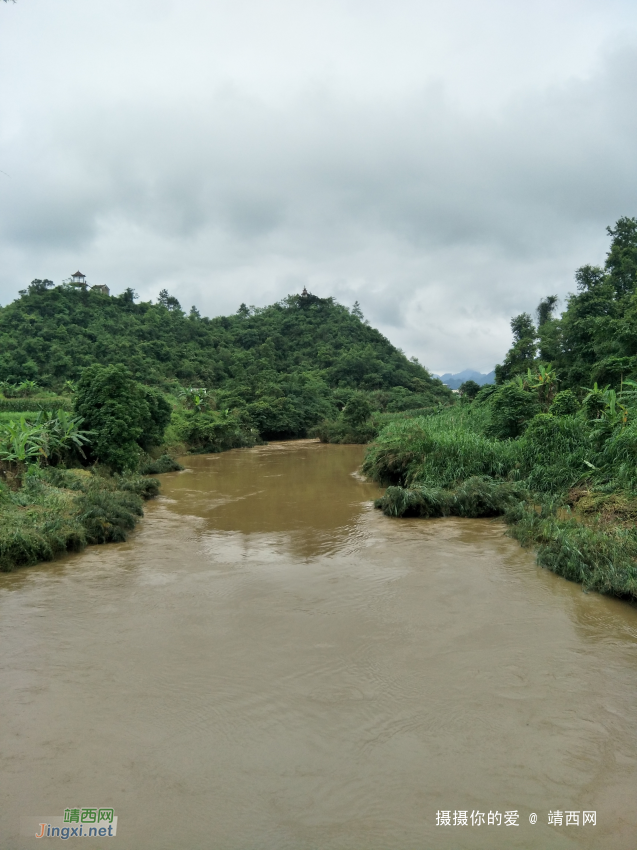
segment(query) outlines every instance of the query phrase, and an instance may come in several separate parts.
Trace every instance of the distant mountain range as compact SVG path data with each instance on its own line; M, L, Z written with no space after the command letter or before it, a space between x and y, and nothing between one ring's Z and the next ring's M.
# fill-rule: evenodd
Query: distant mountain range
M493 371L487 374L480 373L471 369L467 369L463 371L455 374L450 373L446 373L442 375L434 375L434 377L438 377L445 385L452 389L458 389L464 381L472 380L481 385L487 384L495 382L495 372Z

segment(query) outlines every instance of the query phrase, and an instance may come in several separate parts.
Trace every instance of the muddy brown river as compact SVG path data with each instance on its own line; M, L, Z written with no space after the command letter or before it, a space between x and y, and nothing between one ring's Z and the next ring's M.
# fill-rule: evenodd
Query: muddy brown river
M302 441L185 459L186 471L162 476L162 497L146 506L146 517L126 544L97 547L59 561L0 577L0 848L39 847L43 840L20 835L20 818L61 816L66 808L111 807L118 818L117 836L76 844L134 850L350 850L631 848L637 847L637 610L623 602L591 594L535 566L533 555L505 536L502 522L479 520L390 520L371 508L378 488L356 476L363 448ZM584 812L595 813L595 823L583 824Z

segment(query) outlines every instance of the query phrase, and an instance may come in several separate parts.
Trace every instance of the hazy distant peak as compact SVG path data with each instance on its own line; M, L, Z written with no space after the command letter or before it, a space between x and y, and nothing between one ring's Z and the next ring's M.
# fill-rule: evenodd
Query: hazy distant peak
M495 372L486 373L481 373L471 369L466 369L458 373L446 373L442 375L436 375L433 377L439 377L442 382L451 389L458 389L464 381L472 380L481 385L495 382Z

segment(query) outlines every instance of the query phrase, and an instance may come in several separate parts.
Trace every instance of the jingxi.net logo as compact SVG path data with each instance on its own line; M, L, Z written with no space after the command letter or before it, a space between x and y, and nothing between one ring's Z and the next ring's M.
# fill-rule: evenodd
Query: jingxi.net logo
M63 817L57 816L42 818L22 818L21 832L23 836L29 836L39 838L59 838L63 840L76 837L99 838L115 837L117 832L117 818L112 808L100 807L78 807L76 808L65 808Z

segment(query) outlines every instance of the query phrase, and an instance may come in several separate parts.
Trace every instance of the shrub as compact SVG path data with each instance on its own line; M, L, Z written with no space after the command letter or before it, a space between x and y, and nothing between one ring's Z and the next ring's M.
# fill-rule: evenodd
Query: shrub
M344 417L331 421L327 420L310 430L309 435L318 438L325 443L352 444L365 444L370 442L378 435L379 429L374 419L362 422L358 425L353 425L345 421Z
M194 452L219 452L234 448L254 446L260 439L257 431L242 421L239 415L232 411L207 411L184 411L178 425L178 433L181 440L189 445Z
M470 415L448 413L442 415L394 422L387 426L368 450L363 466L363 472L380 483L407 486L423 485L450 488L469 478L477 476L506 477L516 464L516 446L508 442L503 442L489 438L480 433L484 420L479 417L474 421Z
M142 475L152 475L161 474L173 471L179 471L185 468L168 454L164 454L154 460L151 459L140 465L139 472Z
M548 412L555 416L568 416L576 413L580 409L580 404L575 394L572 390L564 390L556 394Z
M590 461L595 459L590 437L590 430L581 418L573 416L556 416L549 414L538 414L530 422L524 434L518 442L519 475L525 479L530 489L546 492L554 492L563 491L571 487L585 475L589 475L594 464Z
M84 370L78 383L74 409L83 418L85 427L93 432L90 448L93 458L119 472L136 468L142 449L146 450L162 441L164 430L170 418L170 406L156 391L148 389L135 381L124 366L105 366L94 365Z
M514 438L519 436L524 430L527 423L536 414L540 412L540 407L537 397L533 394L523 389L516 383L511 382L498 387L489 400L491 412L491 422L487 431L488 435L500 439Z
M512 506L525 498L525 491L518 485L507 482L497 482L487 478L472 477L453 490L425 486L411 489L395 486L389 487L383 497L375 501L375 507L379 508L388 516L400 517L405 516L432 517L454 516L473 517L491 517L505 514Z

